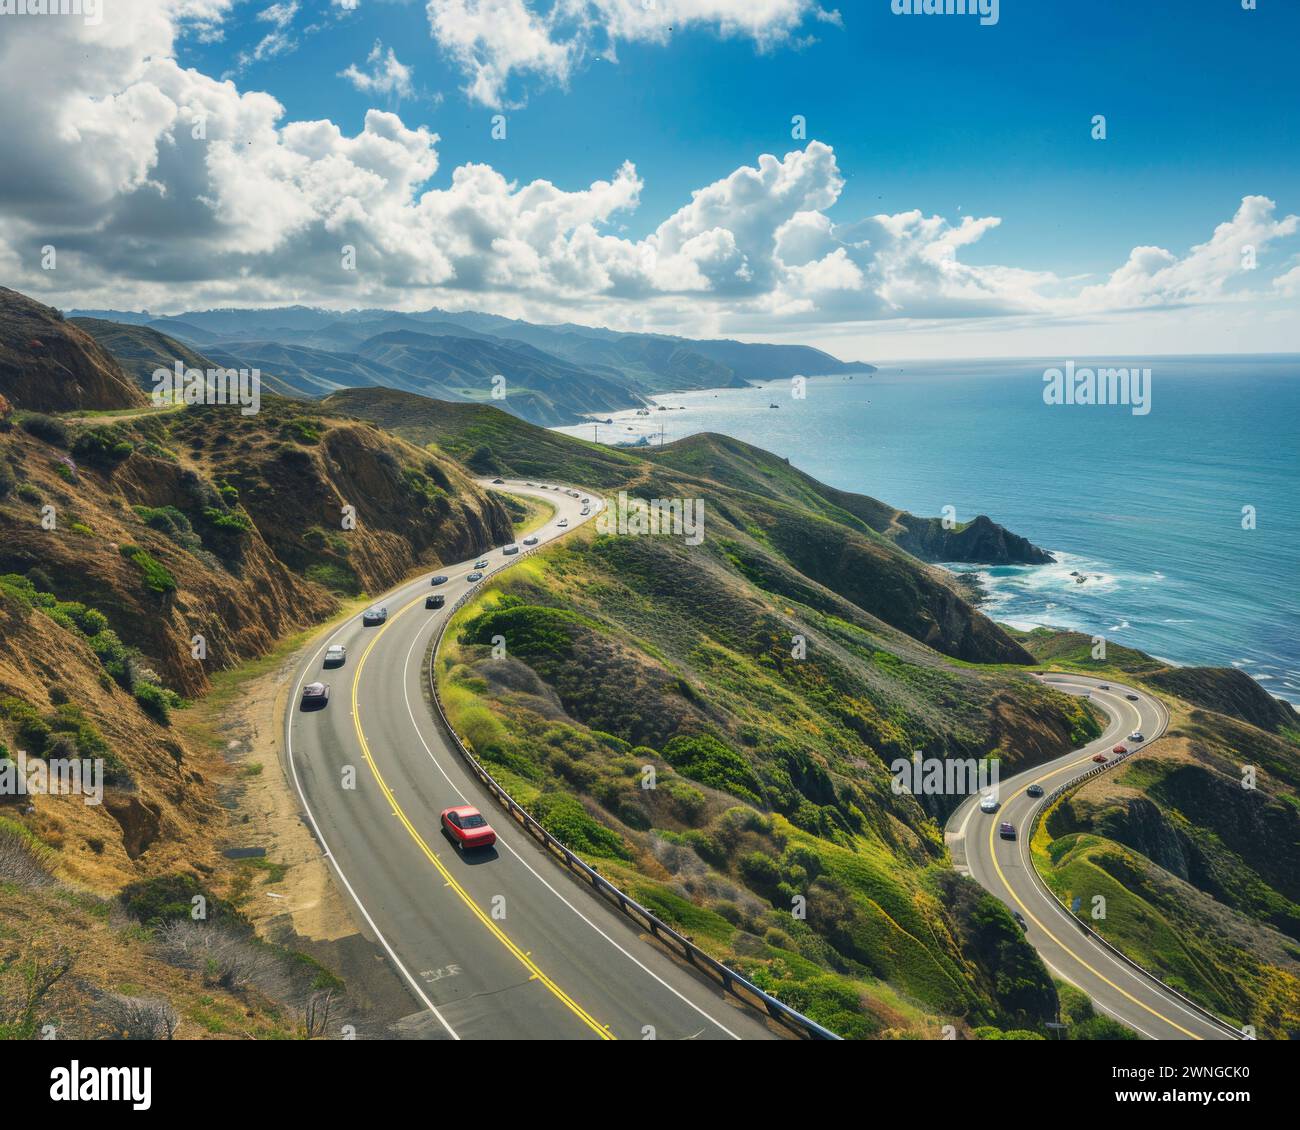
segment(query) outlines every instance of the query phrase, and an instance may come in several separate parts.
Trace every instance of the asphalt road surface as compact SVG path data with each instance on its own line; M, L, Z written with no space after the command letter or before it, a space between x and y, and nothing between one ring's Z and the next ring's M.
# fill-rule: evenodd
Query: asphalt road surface
M446 1039L752 1039L776 1035L756 1013L726 997L716 985L670 958L624 917L573 878L504 815L443 737L426 700L421 667L430 641L468 583L472 561L441 566L375 600L389 611L384 625L365 627L359 614L322 639L297 670L286 719L285 766L319 842L352 901L362 930L383 949L427 1016L426 1033ZM498 833L497 846L485 852L461 854L441 832L440 811L464 802L478 807ZM535 533L543 544L596 517L603 502L591 494L591 515L582 518L580 498L511 481L499 489L546 499L558 513ZM330 700L323 709L302 710L302 687L316 680L331 685ZM484 545L488 575L518 559ZM348 649L344 666L323 669L325 648L340 643ZM446 595L446 608L426 611L424 598L432 592ZM434 573L450 578L443 586L430 586Z
M967 799L949 819L945 833L955 864L1023 917L1027 937L1052 973L1087 993L1096 1007L1150 1039L1235 1039L1233 1032L1215 1023L1087 935L1073 917L1044 889L1032 866L1028 836L1032 814L1059 787L1098 767L1092 758L1100 753L1111 759L1116 744L1142 749L1161 735L1168 724L1164 705L1138 689L1077 675L1051 674L1040 676L1058 690L1086 695L1111 718L1103 736L1081 749L1000 782L1000 808L993 814L980 811L978 794ZM1003 839L998 830L1003 821L1015 827L1016 839ZM1044 790L1043 798L1028 797L1026 790L1035 783ZM1147 741L1136 745L1127 741L1129 733L1142 732Z

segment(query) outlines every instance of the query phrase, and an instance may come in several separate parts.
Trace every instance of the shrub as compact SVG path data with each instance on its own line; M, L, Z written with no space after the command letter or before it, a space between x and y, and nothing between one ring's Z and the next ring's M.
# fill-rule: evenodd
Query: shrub
M134 445L128 441L117 431L110 427L95 427L79 434L73 442L71 451L79 460L97 465L111 467L116 465L129 456L134 450Z
M131 561L141 571L146 585L150 590L162 594L174 592L177 587L176 581L168 569L157 561L144 549L133 545L123 545L120 549L122 556Z
M679 773L698 782L727 792L760 805L762 788L746 759L711 734L677 735L664 746L663 756Z
M59 446L67 446L68 434L66 426L61 420L41 413L28 413L21 421L21 427L31 435L46 442Z
M50 744L51 736L51 728L35 707L17 698L10 696L0 699L0 715L12 723L15 737L20 747L30 755L37 756L44 756Z
M576 797L567 793L545 793L537 798L532 807L532 814L544 828L573 851L587 855L611 857L627 860L632 856L620 835L595 821Z
M162 724L168 724L170 720L170 711L181 706L183 701L177 693L152 682L139 680L132 689L133 694L139 704L149 715Z
M175 874L135 882L124 886L120 895L127 912L147 927L155 927L171 921L193 921L192 912L197 897L202 900L208 922L220 921L252 932L243 915L230 903L207 891L192 875Z

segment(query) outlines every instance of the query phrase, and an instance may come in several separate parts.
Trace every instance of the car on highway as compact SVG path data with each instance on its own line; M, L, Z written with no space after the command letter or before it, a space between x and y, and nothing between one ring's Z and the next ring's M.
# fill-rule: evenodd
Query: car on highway
M528 536L523 539L523 544L530 546L536 545L540 542L537 536Z
M561 518L557 523L557 527L567 527L569 523L567 518Z
M1129 735L1127 740L1131 743L1140 743L1145 741L1145 737L1143 733L1139 731L1135 731Z
M1092 757L1092 761L1101 764L1107 763L1108 759L1105 754L1098 753Z
M436 609L444 607L445 603L445 597L441 594L430 594L426 599L425 605L426 609Z
M332 644L326 650L323 662L323 666L328 667L336 667L344 665L346 661L346 649L344 645L338 644Z
M485 559L479 560L474 563L474 569L479 570L486 569L489 565L488 560Z
M447 583L449 578L445 575L436 575L431 578L430 584L433 586L441 585Z
M534 486L534 483L530 482L526 482L525 486L530 487L530 488Z
M1111 689L1109 684L1103 684L1099 684L1097 689L1102 690L1109 690Z
M1137 694L1133 694L1129 693L1131 694L1126 694L1126 698L1130 701L1139 701L1139 697Z
M503 547L502 551L503 555L514 555L520 552L519 546L516 544L510 544Z
M1035 783L1028 786L1026 790L1026 795L1032 798L1038 798L1044 796L1044 791L1041 785Z
M385 622L388 614L385 606L368 608L363 614L362 619L363 625L370 626L381 624Z
M1013 910L1012 913L1013 918L1022 931L1027 931L1027 924L1022 914L1018 910Z
M590 498L582 498L580 503L584 506L588 506L590 503Z
M301 705L303 710L313 710L323 708L328 702L330 691L330 685L322 682L314 682L304 686Z
M471 583L475 583L483 579L484 573L476 571L467 575L467 581Z
M1014 825L1008 822L1002 822L999 826L999 835L1001 839L1014 840L1018 837Z
M445 809L441 814L441 824L445 831L461 850L473 850L491 847L496 843L496 836L494 831L479 811L471 806L463 805Z
M982 796L979 807L983 813L992 813L997 811L999 804L996 795L990 793Z
M493 485L504 485L505 481L501 478L497 478L493 480L492 479Z
M1116 745L1111 751L1113 754L1120 755L1127 753L1129 749L1122 743Z
M590 507L584 507L580 512L580 516L588 516L590 513Z

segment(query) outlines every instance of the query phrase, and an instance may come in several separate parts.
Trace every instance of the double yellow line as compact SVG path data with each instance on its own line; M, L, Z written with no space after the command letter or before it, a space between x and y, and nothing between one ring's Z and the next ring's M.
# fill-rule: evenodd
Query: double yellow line
M571 1012L603 1040L617 1039L609 1029L598 1022L544 973L524 950L515 944L481 907L470 896L432 850L402 809L380 772L373 758L361 724L358 700L358 688L363 669L370 654L392 622L421 602L424 597L417 597L385 622L365 649L357 666L351 689L351 707L358 740L365 760L393 811L424 855L454 892L482 924L530 974L530 978L538 981Z
M1202 1041L1202 1037L1184 1028L1123 989L1093 967L1043 925L1018 896L1004 874L997 859L995 833L999 822L995 820L990 823L989 834L989 849L994 868L1007 891L1027 917L1048 937L1081 966L1130 1001L1191 1039ZM1086 764L1085 759L1048 773L1023 786L1007 799L1008 804L1024 793L1030 784L1040 784L1059 774ZM1029 866L1033 868L1032 843L1025 846L1029 856Z

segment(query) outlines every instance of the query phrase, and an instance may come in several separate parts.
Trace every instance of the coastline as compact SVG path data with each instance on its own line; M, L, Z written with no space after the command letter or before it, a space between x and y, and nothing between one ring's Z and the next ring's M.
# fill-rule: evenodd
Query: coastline
M950 496L962 514L980 513L1041 545L1090 546L1060 553L1054 565L1005 567L947 565L970 602L994 621L1023 631L1040 627L1096 635L1182 666L1232 666L1247 673L1271 695L1300 707L1300 659L1285 628L1294 601L1259 573L1279 574L1229 532L1238 523L1215 527L1212 517L1223 500L1164 488L1158 509L1126 487L1123 461L1098 463L1059 432L1062 415L1041 420L1018 392L1014 360L1005 366L918 365L878 367L872 375L809 377L807 400L792 403L773 394L776 387L788 398L789 381L751 380L743 387L657 392L641 410L588 415L587 423L552 429L630 451L706 431L729 435L790 460L791 464L838 489L860 493L919 514L937 514ZM1143 465L1172 459L1179 436L1203 423L1195 413L1152 441L1150 423L1138 434L1116 433L1115 445L1122 455L1129 442L1141 445ZM1189 382L1182 404L1195 406L1223 363L1239 369L1240 360L1221 359L1172 378ZM1259 499L1277 509L1286 474L1284 463L1273 471L1272 496ZM1083 470L1046 476L1037 470L1048 457ZM1012 438L1026 423L1041 434L1025 446ZM926 446L942 433L960 437L944 450ZM934 403L934 414L917 424L917 405ZM1216 463L1212 482L1228 481ZM992 412L994 425L975 427ZM916 451L935 457L918 464ZM1271 552L1287 555L1284 543Z

